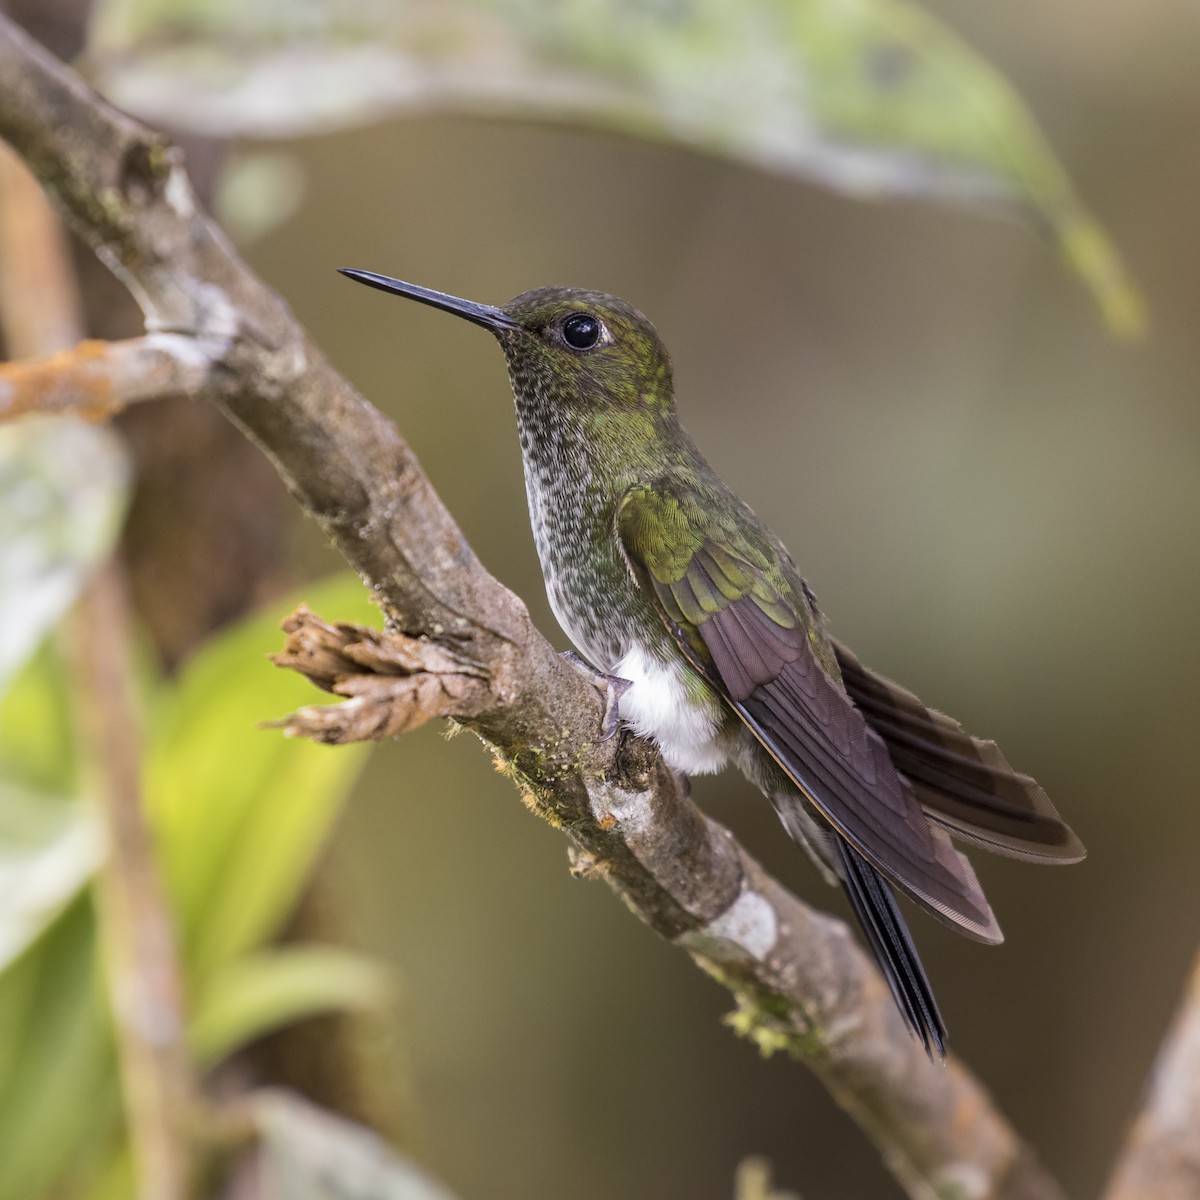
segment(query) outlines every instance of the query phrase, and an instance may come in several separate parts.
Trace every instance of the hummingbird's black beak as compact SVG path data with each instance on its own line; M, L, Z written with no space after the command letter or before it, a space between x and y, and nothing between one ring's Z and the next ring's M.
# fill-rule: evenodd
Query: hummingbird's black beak
M518 331L522 327L502 309L458 298L376 273L352 269L339 269L340 273L354 280L385 292L401 295L457 315L496 333Z

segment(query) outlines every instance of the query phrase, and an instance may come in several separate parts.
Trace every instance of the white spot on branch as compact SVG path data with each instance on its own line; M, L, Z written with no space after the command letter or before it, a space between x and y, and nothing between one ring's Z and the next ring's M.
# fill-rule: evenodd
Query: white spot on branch
M730 907L700 930L682 935L678 941L688 949L718 959L740 958L747 955L759 962L765 960L775 946L779 936L778 922L775 911L770 902L757 892L746 890L741 893Z
M627 791L604 781L589 792L590 807L597 823L603 830L619 827L624 837L636 836L651 828L653 819L649 793Z

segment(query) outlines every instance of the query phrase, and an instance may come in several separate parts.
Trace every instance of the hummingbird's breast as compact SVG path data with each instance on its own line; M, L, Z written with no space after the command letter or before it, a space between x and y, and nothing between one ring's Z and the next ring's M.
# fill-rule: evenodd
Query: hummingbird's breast
M596 667L610 674L633 642L662 631L647 630L647 605L636 595L616 543L613 522L615 498L605 496L585 462L546 454L544 444L533 454L524 446L527 496L532 530L551 608L564 631L579 650Z
M655 739L672 768L691 774L719 771L731 753L734 735L727 711L714 690L687 664L656 612L632 578L617 539L613 518L618 500L635 481L599 475L574 440L574 429L542 425L534 432L522 425L521 436L530 519L550 604L558 622L580 653L597 669L630 682L620 702L620 717L639 734Z

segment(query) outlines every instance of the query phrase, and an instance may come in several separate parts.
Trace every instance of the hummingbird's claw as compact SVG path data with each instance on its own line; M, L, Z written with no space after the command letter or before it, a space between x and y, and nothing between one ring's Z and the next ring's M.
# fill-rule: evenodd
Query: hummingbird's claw
M620 700L632 685L631 681L599 671L573 649L561 652L560 657L586 676L596 689L604 696L605 706L601 722L601 742L608 741L617 734L621 726L620 711Z
M621 727L620 702L622 695L632 686L631 681L612 676L604 676L607 682L605 690L605 707L601 722L601 742L608 741L618 733Z

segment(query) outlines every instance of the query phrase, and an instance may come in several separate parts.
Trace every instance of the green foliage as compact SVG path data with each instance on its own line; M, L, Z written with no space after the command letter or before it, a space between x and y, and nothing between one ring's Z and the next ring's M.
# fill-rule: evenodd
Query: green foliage
M0 777L0 847L4 847L0 870L0 970L16 959L37 938L89 880L102 855L101 835L89 813L77 802L28 790Z
M71 420L29 421L0 428L0 693L77 596L91 568L106 555L117 534L125 502L127 471L123 450L109 432Z
M0 976L0 1146L4 1147L0 1184L1 1200L32 1200L65 1174L76 1174L97 1158L116 1126L119 1108L115 1052L99 978L93 912L89 897L81 895Z
M217 636L188 663L177 681L154 686L148 702L145 799L184 957L193 1044L205 1066L271 1029L315 1011L380 1004L388 992L381 969L349 951L301 946L270 952L260 949L280 927L297 898L366 755L363 747L333 749L284 738L258 723L312 700L311 684L270 666L265 656L280 645L279 618L291 606L281 603ZM99 969L95 919L86 886L99 854L87 804L75 794L69 675L60 656L45 645L0 700L0 1142L4 1149L0 1200L28 1200L65 1176L83 1176L111 1156L121 1120L116 1055ZM357 621L371 620L364 588L348 574L304 591L307 602Z
M75 751L70 704L70 689L65 665L54 643L48 640L34 650L26 665L12 680L6 692L0 690L0 777L10 786L17 784L47 794L75 792Z
M925 10L907 0L690 0L652 4L639 0L581 0L561 5L535 0L442 0L437 5L367 0L323 0L299 6L279 0L249 6L222 0L107 0L99 5L90 60L108 95L152 121L220 136L280 136L373 120L386 113L446 108L490 115L530 115L600 124L644 137L663 138L863 197L922 196L1015 209L1053 232L1064 256L1092 292L1110 329L1121 335L1137 334L1143 322L1141 301L1105 234L1084 208L1027 110L1003 77Z
M51 644L46 642L15 678L7 694L0 696L0 971L21 955L88 881L101 856L100 836L90 813L75 795L74 752L67 683L62 662Z
M44 932L87 881L100 856L99 838L93 822L76 796L73 726L63 662L45 636L77 597L96 563L109 553L117 535L128 489L125 454L111 433L73 420L38 420L0 427L0 970L14 962ZM38 978L38 968L25 965L26 978ZM10 1061L0 1053L0 1067Z
M267 1030L280 1027L308 1015L335 1010L379 1009L391 993L389 976L381 967L358 954L333 946L297 945L244 954L231 959L211 975L197 999L189 1026L189 1039L197 1062L209 1066Z
M178 681L162 687L154 700L144 788L191 981L197 985L232 956L264 941L284 919L317 854L345 792L365 760L366 747L333 748L288 739L259 727L262 722L313 700L312 686L295 674L270 668L265 658L281 645L278 610L242 623L197 652ZM354 620L370 620L363 586L353 576L305 590L310 605Z
M75 752L66 668L55 646L44 638L82 589L92 568L112 547L125 497L125 459L111 435L72 421L37 421L0 429L0 1147L0 1199L28 1200L69 1170L78 1171L112 1130L117 1096L115 1062L97 971L94 918L89 896L81 894L101 857L100 837L89 812L77 795Z

